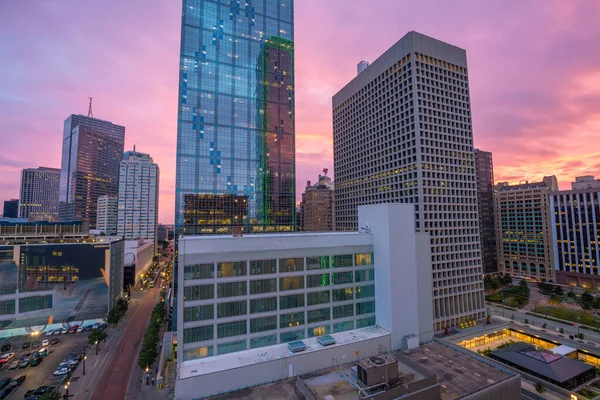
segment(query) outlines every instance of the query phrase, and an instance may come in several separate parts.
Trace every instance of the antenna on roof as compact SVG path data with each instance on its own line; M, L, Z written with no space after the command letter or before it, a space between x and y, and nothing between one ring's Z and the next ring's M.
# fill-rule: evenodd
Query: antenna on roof
M89 98L89 104L88 115L86 116L93 118L92 107L92 99L94 98L90 97Z

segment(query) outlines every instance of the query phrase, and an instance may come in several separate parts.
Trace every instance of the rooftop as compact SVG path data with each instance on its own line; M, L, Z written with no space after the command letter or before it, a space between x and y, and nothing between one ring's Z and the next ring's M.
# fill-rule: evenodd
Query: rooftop
M317 340L317 337L302 340L306 346L306 350L299 353L293 353L289 348L287 343L283 343L271 346L242 351L194 360L184 361L179 367L179 378L184 379L209 373L232 369L288 357L292 357L301 354L314 351L318 351L324 348ZM383 336L389 335L389 333L383 329L375 327L368 327L339 333L329 334L335 339L336 343L325 347L329 349L329 348L363 340L371 339Z

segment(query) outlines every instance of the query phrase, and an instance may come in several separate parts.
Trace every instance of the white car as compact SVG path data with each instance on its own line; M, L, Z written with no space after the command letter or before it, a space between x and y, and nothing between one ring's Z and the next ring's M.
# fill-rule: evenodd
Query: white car
M49 340L45 339L47 340L43 340L41 345L43 346L41 347L45 347L49 346Z
M61 368L54 371L53 375L55 376L59 376L68 374L69 373L69 369L67 368Z
M50 330L46 332L45 335L45 336L49 336L53 335L54 331L55 330Z
M65 328L64 327L60 333L63 334L67 334L69 331L69 329Z
M85 327L81 326L75 331L78 333L79 333L83 332L84 328Z
M8 370L12 370L17 369L20 363L19 361L14 361L16 362L11 363L8 368Z
M53 335L60 335L62 331L62 329L58 328L60 329L56 329L53 333Z

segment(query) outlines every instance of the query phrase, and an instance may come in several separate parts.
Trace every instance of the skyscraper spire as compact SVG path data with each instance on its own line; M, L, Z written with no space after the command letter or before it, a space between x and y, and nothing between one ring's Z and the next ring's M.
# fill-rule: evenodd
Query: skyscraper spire
M94 98L90 97L89 98L89 104L88 115L86 116L93 118L92 107L92 99Z

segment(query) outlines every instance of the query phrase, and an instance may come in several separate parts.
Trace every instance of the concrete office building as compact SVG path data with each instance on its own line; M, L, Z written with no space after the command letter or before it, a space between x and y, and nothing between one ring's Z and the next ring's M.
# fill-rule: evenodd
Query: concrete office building
M4 203L3 214L3 218L18 218L19 199L12 199L10 200L5 200Z
M479 215L479 223L480 245L482 257L483 273L492 273L498 271L496 249L496 236L494 204L494 181L492 153L475 148L475 165L477 189L477 196Z
M139 239L137 240L125 240L124 259L124 276L123 281L124 289L134 286L139 283L143 275L145 275L152 264L154 253L154 242L150 240Z
M98 198L104 195L115 196L118 192L119 164L123 156L125 128L107 121L81 115L71 115L64 121L63 140L59 197L59 218L63 221L81 220L89 223L91 229L95 229Z
M58 219L58 197L60 177L60 169L43 167L37 168L22 169L19 205L19 217L28 219L32 221L54 221Z
M554 264L557 283L581 286L588 288L600 288L600 276L598 270L598 265L600 258L600 185L596 185L599 181L590 176L576 178L576 182L572 182L572 190L550 192L550 209Z
M408 203L414 206L416 231L430 233L433 270L433 293L435 329L439 331L466 321L482 319L485 315L474 158L466 51L416 32L409 32L336 94L333 98L335 195L335 231L356 230L358 226L357 207L363 204L392 203Z
M499 272L541 281L555 282L554 257L551 237L549 197L549 192L558 190L558 184L555 176L548 176L540 182L510 185L506 182L502 182L495 186L495 203L498 268Z
M359 341L365 340L363 351L371 354L378 353L380 344L389 349L413 348L432 339L433 329L431 256L429 234L414 232L414 212L411 205L382 204L360 207L359 223L362 229L358 232L246 235L242 237L226 236L183 236L179 238L180 289L177 312L179 321L177 332L179 340L177 359L181 384L189 387L203 381L208 373L232 368L230 360L260 353L280 353L286 343L305 340L311 344L315 337L330 334L334 336L348 332ZM386 337L383 342L366 340ZM373 333L368 335L363 328L369 328ZM345 362L340 355L338 363Z
M333 231L333 213L334 207L333 184L330 177L319 175L318 182L313 185L308 180L305 191L302 195L302 201L300 205L301 211L301 226L303 231Z
M109 196L105 195L98 198L96 226L96 231L101 235L117 235L118 202L118 196Z
M159 195L159 167L148 154L136 152L135 145L133 151L126 152L120 164L118 203L117 234L128 240L135 239L146 239L156 243L157 238Z

